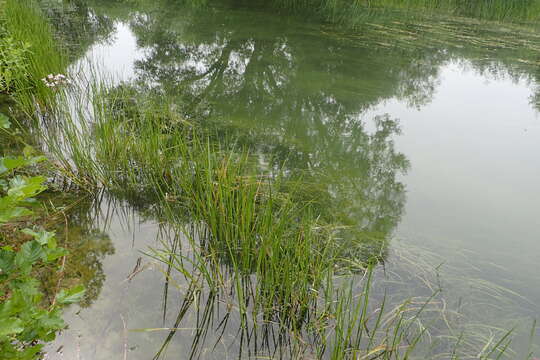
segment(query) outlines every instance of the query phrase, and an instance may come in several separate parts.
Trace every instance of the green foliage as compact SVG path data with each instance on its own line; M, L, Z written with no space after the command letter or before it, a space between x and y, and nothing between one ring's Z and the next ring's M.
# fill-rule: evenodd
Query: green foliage
M80 301L84 295L85 291L84 287L82 285L78 285L68 290L61 290L56 299L59 304L70 304L75 303Z
M26 166L34 165L45 159L41 156L35 157L27 156L11 157L8 156L0 158L0 190L2 195L0 198L0 224L6 223L14 219L31 214L31 210L24 206L35 201L33 197L44 191L46 188L44 184L45 178L38 176L29 177L20 175L10 176L16 169Z
M0 35L1 39L0 46L0 92L7 93L13 88L16 82L28 77L28 67L27 58L29 54L29 46L28 44L17 41L11 37Z
M184 120L166 98L152 96L147 93L142 97L128 85L115 88L97 85L91 86L95 118L91 121L82 121L79 127L67 117L61 128L65 135L49 138L48 148L66 167L67 172L104 187L119 197L127 198L129 202L160 213L160 220L181 227L198 258L187 260L173 252L164 254L180 260L170 265L185 274L190 274L191 270L183 267L183 260L203 270L205 284L213 289L219 289L222 269L227 267L234 275L231 281L239 298L246 299L239 307L247 315L249 296L243 289L254 288L255 298L252 309L268 321L282 320L284 326L296 328L305 321L310 308L316 307L318 291L326 280L330 269L341 273L361 271L366 261L383 252L387 242L377 239L376 245L366 236L350 236L344 233L355 225L343 226L329 213L331 207L317 206L313 191L299 194L304 183L277 168L272 176L260 175L259 163L244 149L229 149L209 139L203 129ZM257 278L256 282L244 287L248 278ZM56 141L65 138L64 148ZM156 253L156 257L162 260L164 253ZM367 242L374 251L367 252ZM205 266L208 259L212 266Z
M63 329L65 325L61 317L61 308L63 304L77 301L84 290L78 288L72 290L68 296L61 292L52 306L48 307L44 306L43 295L39 289L40 283L32 274L33 268L44 264L49 264L56 259L66 254L65 250L56 246L54 234L43 231L26 230L25 233L34 233L34 239L23 244L17 252L11 246L5 246L0 249L0 296L6 299L0 305L0 348L0 352L7 359L32 359L36 357L44 344L39 343L53 340L57 331Z
M11 124L8 118L8 117L3 114L0 113L0 129L9 129L11 126Z
M66 250L58 246L54 233L39 229L23 229L18 236L28 236L32 239L25 242L16 249L0 231L0 243L4 246L0 247L0 300L0 356L4 359L20 359L29 360L39 358L43 343L54 339L56 332L66 327L60 313L64 305L79 301L84 294L84 288L80 286L60 291L49 306L40 289L41 284L35 276L35 270L41 267L55 267L55 261L67 254ZM34 197L46 189L44 176L22 176L15 173L19 169L33 165L44 160L41 156L31 156L30 149L25 149L24 156L14 157L0 157L0 230L24 216L32 215L30 205L36 202ZM9 121L3 116L2 128L9 128Z
M8 92L13 95L23 109L30 111L35 109L35 102L42 106L51 106L54 102L53 92L41 79L50 74L56 74L64 72L67 62L64 52L55 37L51 27L34 0L7 0L5 2L1 27L3 27L2 44L0 49L3 60L0 60L0 66L2 70L0 92Z

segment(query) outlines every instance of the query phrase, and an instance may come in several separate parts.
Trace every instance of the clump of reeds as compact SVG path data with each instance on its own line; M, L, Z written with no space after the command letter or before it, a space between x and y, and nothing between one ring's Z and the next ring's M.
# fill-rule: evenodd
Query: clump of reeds
M257 276L256 302L270 319L278 308L279 313L292 322L302 318L317 297L317 291L330 268L337 263L344 247L336 237L334 225L319 220L309 201L301 202L295 201L294 188L281 186L282 177L279 172L262 175L256 174L256 164L245 150L226 150L220 144L209 141L197 127L180 119L167 101L157 103L141 97L123 96L117 91L108 93L102 87L95 87L93 118L87 118L83 112L70 113L73 106L54 112L62 126L51 126L52 131L42 134L47 140L48 149L57 157L65 172L83 180L87 185L103 187L121 196L132 197L137 196L149 206L160 207L169 222L184 226L188 224L197 230L189 234L193 247L213 264L226 265L235 276L235 283L240 284L243 277ZM220 277L214 273L206 278L209 285L214 284ZM237 289L239 296L243 292L239 285Z
M173 269L184 275L186 283L182 283L183 303L174 322L169 329L169 334L155 358L161 358L178 329L195 327L190 358L196 358L206 348L220 344L227 347L227 339L223 339L223 333L237 333L243 345L238 350L240 354L247 352L259 357L338 359L378 358L383 359L499 359L517 355L509 348L513 331L506 331L481 325L477 329L456 326L453 319L454 313L440 296L440 289L425 296L416 296L395 302L391 296L377 294L384 285L381 281L381 273L369 266L361 276L339 276L332 271L328 272L325 283L316 291L318 300L308 308L302 324L290 324L283 318L275 317L270 321L257 311L256 291L258 278L238 277L226 266L216 266L212 257L207 257L205 252L191 247L189 236L169 243L165 243L163 249L151 251L150 255L167 265L167 284L180 283ZM532 352L518 358L531 359ZM213 327L217 327L213 335L207 336ZM196 318L196 327L190 319ZM486 337L482 336L485 332L492 333ZM275 311L279 312L281 308L275 306Z

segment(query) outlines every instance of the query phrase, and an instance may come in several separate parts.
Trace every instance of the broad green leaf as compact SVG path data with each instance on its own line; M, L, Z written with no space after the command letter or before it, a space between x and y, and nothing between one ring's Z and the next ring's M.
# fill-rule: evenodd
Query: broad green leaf
M45 245L49 245L49 244L53 238L54 240L55 233L53 232L49 232L42 230L41 230L37 232L30 229L23 229L22 232L33 237L39 244L43 246Z
M37 296L41 297L41 295L39 289L40 284L38 280L34 278L28 278L28 279L16 283L12 281L11 287L13 290L17 290L19 293L24 295L24 297L32 296L33 297Z
M28 159L27 161L24 157L18 156L20 157L5 157L0 159L0 174L20 167L28 165Z
M31 177L27 179L27 185L23 190L26 197L32 197L40 193L45 190L46 190L46 186L44 184L46 180L46 178L42 176L34 176L36 177Z
M35 360L37 356L44 346L44 344L39 344L28 347L26 347L23 351L18 353L18 357L17 360Z
M61 248L54 248L46 250L46 261L49 262L53 261L59 258L68 254L68 252L66 249L59 247Z
M34 298L28 296L23 292L17 289L17 286L10 286L13 290L9 299L0 304L0 319L4 319L15 316L23 314L27 316L31 315L28 311L29 305L32 305Z
M10 318L6 320L1 322L0 323L0 338L9 335L17 334L23 332L24 330L24 325L22 320L17 318Z
M12 196L23 197L24 195L23 189L25 189L26 188L28 184L25 178L21 176L14 176L9 182L9 186L8 195Z
M0 114L0 128L5 129L9 129L11 125L11 124L8 117L5 115L1 113Z
M41 245L36 241L30 241L23 244L19 252L17 253L16 258L17 265L28 264L32 264L36 262L43 254L43 250Z
M77 302L81 300L84 295L85 291L85 289L82 285L78 285L70 289L60 291L56 297L57 303L62 304L69 304Z
M10 181L10 187L8 191L8 195L20 197L21 199L26 198L32 197L38 194L47 188L43 185L46 179L41 176L32 177L28 178L20 176L14 176Z
M45 160L46 160L46 157L41 155L39 156L31 156L31 148L24 148L28 152L28 156L24 157L23 156L13 157L6 157L0 158L0 174L4 173L7 171L16 169L22 167L36 164Z
M18 201L16 197L12 196L1 196L0 199L0 214L3 212L8 210L12 208L18 204Z
M31 215L33 213L30 210L22 207L13 207L15 208L5 209L1 209L0 207L0 224L5 223L13 219L23 216Z
M36 241L42 245L48 245L53 242L55 235L55 233L54 232L50 232L44 231L43 230L38 233L38 237L35 238Z
M63 329L65 327L65 323L61 317L61 313L58 311L54 311L50 312L47 312L44 316L39 319L39 322L42 327L48 331L55 331Z
M14 264L15 254L13 251L2 249L0 251L0 275L3 274L10 273L13 268Z

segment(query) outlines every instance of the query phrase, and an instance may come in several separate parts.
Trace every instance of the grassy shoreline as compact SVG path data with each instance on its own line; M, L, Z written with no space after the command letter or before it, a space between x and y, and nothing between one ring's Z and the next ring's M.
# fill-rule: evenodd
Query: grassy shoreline
M0 358L14 360L42 359L44 355L43 348L46 343L54 340L57 333L67 327L62 318L62 310L70 304L77 303L85 297L85 289L79 278L72 270L70 254L61 244L69 248L74 246L67 243L69 209L74 206L70 201L58 200L65 195L55 189L51 189L49 175L55 171L41 154L26 142L37 142L30 134L27 126L14 119L25 120L23 113L54 105L54 96L42 80L51 70L58 71L65 68L65 64L54 39L48 23L34 3L23 1L1 1L0 6L0 90L3 102L0 114L0 340ZM57 237L56 230L60 230L63 234Z

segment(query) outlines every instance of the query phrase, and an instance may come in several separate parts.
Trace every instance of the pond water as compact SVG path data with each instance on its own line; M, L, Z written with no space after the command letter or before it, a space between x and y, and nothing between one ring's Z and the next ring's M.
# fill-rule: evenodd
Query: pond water
M386 14L369 18L355 31L259 9L221 5L201 9L160 2L142 6L97 3L79 11L86 19L87 31L72 41L82 44L79 62L85 57L97 59L120 80L137 82L178 97L188 118L199 119L207 126L234 135L264 159L271 157L286 161L287 170L312 172L335 194L336 208L346 223L354 223L392 240L389 247L413 249L437 259L432 265L448 275L449 301L488 303L488 300L463 296L489 283L499 287L492 302L500 309L480 320L506 326L516 319L528 324L540 313L540 83L540 34L526 27L481 23L471 19L439 18L429 20L423 15ZM87 308L70 308L66 315L70 327L50 348L50 357L72 359L153 358L169 332L157 328L172 328L183 298L174 290L164 299L163 269L141 253L172 236L156 222L123 204L112 206L103 204L102 227L114 244L115 254L101 258L105 279L98 297ZM192 314L175 336L162 358L188 358L199 314ZM238 344L233 330L214 346L215 340L202 347L200 358L223 358L255 355ZM140 258L143 270L127 280ZM400 260L391 251L386 260L388 266ZM518 339L516 352L527 350ZM218 339L212 332L207 338Z

